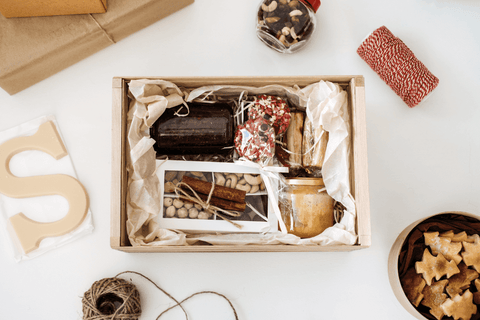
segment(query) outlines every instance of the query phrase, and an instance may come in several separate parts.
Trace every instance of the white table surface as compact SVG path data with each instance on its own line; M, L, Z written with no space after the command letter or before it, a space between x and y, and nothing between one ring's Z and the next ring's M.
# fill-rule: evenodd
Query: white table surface
M0 245L0 319L82 319L81 296L96 281L128 269L144 273L179 300L197 291L212 290L229 296L241 319L413 319L395 298L388 280L387 258L391 247L398 234L413 221L442 211L457 210L480 214L480 8L480 2L475 0L409 0L399 1L365 0L325 0L317 13L318 27L309 46L294 55L282 55L268 48L256 38L253 23L259 1L196 0L194 4L150 26L39 83L13 96L0 89L0 131L47 114L55 115L80 180L88 190L95 227L94 233L32 260L16 263L5 245ZM365 76L372 239L372 245L368 249L344 253L268 253L128 254L110 249L111 117L111 81L113 76L245 76L249 75L361 75ZM410 109L369 67L356 53L357 47L368 34L383 24L404 41L415 54L441 81L437 89L421 106ZM185 304L190 319L234 319L225 301L214 296L199 296ZM138 277L131 276L142 296L143 319L152 319L173 303L152 285ZM184 319L182 312L177 308L160 319Z

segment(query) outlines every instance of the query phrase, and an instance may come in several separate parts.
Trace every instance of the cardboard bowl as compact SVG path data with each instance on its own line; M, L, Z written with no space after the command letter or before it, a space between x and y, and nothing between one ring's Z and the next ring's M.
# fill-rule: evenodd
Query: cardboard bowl
M428 311L429 309L420 304L418 309L409 301L401 285L400 278L399 262L405 262L400 260L400 256L405 247L404 247L408 242L409 237L413 230L419 226L426 226L430 223L436 221L443 221L446 223L451 223L457 220L464 221L470 226L471 230L465 230L470 235L474 233L480 234L480 217L471 213L456 211L447 211L420 219L412 223L401 232L394 243L391 249L388 260L388 270L389 280L393 291L397 299L400 303L411 315L420 320L431 319L435 319ZM427 231L448 231L448 230L438 227L433 227ZM450 317L445 316L444 320L451 319ZM480 308L477 308L477 314L480 313ZM472 232L474 228L476 232Z

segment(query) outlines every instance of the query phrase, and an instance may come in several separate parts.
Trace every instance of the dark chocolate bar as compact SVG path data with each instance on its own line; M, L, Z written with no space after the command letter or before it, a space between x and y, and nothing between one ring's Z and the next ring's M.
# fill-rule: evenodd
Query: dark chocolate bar
M157 156L166 155L209 154L224 154L231 150L223 148L233 146L233 134L234 130L233 113L231 106L225 103L188 103L189 108L189 112L187 116L179 116L174 114L180 109L182 105L172 108L167 109L157 121L153 125L150 131L151 136L156 142L154 146ZM181 115L187 113L186 107L177 112Z

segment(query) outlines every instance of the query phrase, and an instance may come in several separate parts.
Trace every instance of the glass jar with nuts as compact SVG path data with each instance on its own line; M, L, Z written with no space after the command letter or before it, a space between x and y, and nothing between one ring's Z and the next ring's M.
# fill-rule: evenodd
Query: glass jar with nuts
M297 51L305 46L315 30L316 22L315 14L321 3L320 0L262 0L258 10L256 29L257 35L266 45L275 50L282 53L292 53Z

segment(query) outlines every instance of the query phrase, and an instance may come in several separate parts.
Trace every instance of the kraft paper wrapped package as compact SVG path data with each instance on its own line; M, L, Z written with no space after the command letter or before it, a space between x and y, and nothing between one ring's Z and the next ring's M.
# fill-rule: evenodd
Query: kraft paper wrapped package
M14 18L6 18L0 15L0 78L0 87L10 94L14 94L35 84L97 52L115 43L194 2L194 0L117 0L108 2L108 9L107 13L61 16Z
M27 0L17 0L13 1L9 0L0 0L0 11L3 16L8 18L15 17L53 16L54 15L84 14L93 13L104 13L107 8L107 0L39 0L35 1Z

